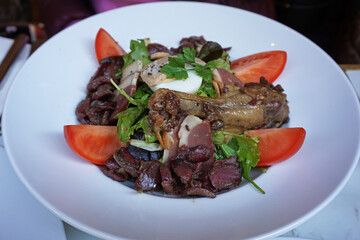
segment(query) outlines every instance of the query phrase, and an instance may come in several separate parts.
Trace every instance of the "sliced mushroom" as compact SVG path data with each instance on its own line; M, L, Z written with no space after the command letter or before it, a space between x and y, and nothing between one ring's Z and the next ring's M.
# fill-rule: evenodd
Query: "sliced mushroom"
M213 84L214 89L218 98L219 96L220 98L221 94L220 86L218 86L222 83L220 83L216 80L215 79L215 75L214 75L212 84Z
M151 61L152 60L155 60L166 57L168 57L171 55L167 52L157 52L153 54L150 56Z
M168 63L169 63L168 57L164 57L156 60L145 66L140 75L142 79L148 86L152 87L158 85L162 83L173 81L176 80L173 78L168 78L166 74L165 74L160 71L163 66ZM200 59L199 58L195 58L195 62L201 65L205 65L206 63Z
M195 58L195 63L202 65L202 66L206 65L206 62L205 62L199 58Z
M215 90L217 94L218 97L226 92L225 87L226 85L235 84L235 85L243 87L244 85L244 83L239 79L235 76L226 70L221 68L215 68L213 71L213 85Z
M142 61L138 60L137 60L131 64L124 69L122 75L122 79L124 79L128 77L130 75L136 72L140 72L142 69Z
M160 71L163 66L168 63L168 57L164 57L156 60L150 63L146 66L145 66L140 75L143 81L149 86L155 86L159 84L164 82L171 81L171 79L168 79L167 75L161 72Z

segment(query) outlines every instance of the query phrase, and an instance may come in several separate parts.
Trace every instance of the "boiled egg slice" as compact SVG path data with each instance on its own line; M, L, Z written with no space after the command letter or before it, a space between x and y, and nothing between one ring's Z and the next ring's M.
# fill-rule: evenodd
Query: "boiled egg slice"
M164 88L177 91L193 94L199 89L202 83L202 77L198 76L195 72L196 71L188 71L188 78L179 80L175 79L171 81L165 82L159 84L154 86L150 86L150 89L155 92L157 89Z

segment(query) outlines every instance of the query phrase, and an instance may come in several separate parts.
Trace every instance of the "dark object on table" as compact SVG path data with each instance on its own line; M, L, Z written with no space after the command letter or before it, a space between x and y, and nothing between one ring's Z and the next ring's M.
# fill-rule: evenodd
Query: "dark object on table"
M0 68L0 82L1 84L2 80L6 73L9 68L15 59L18 54L29 40L28 36L24 34L19 34L15 39L7 54L4 59L1 63Z

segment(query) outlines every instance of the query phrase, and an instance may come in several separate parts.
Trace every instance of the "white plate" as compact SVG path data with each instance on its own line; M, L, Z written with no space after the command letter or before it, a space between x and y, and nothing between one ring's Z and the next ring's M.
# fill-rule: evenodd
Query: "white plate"
M82 230L101 238L114 239L234 239L274 237L291 229L309 219L332 200L344 186L354 169L359 157L359 104L355 93L345 75L333 60L316 45L298 33L276 22L252 13L233 8L210 4L182 2L168 2L132 6L115 10L91 17L65 30L48 41L30 57L10 89L5 108L3 123L5 144L15 170L25 184L39 201L65 221ZM270 168L266 174L262 175L255 180L267 193L262 195L249 184L211 199L206 198L188 199L171 199L145 194L141 194L104 176L97 167L75 155L68 147L63 137L63 124L78 124L74 112L76 105L85 95L86 84L98 66L94 51L94 39L99 27L104 27L122 46L127 47L131 39L147 37L170 46L176 46L182 37L193 35L204 35L206 39L216 41L225 47L232 46L230 55L235 58L262 51L280 49L288 52L288 61L284 71L276 82L284 87L290 104L290 127L300 126L305 128L307 132L305 143L299 152L289 160Z

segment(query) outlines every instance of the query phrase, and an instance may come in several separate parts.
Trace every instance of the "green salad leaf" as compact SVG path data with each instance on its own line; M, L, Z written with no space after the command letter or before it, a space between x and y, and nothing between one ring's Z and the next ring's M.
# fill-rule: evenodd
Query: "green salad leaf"
M198 65L195 66L195 70L197 74L198 75L202 77L203 79L202 83L200 87L195 94L195 95L207 97L216 97L217 95L212 83L213 73L211 69L205 66L202 66L198 64Z
M132 127L139 119L144 112L146 108L133 107L129 107L123 111L119 113L115 116L118 120L117 123L117 130L118 136L121 141L126 143L129 142L131 136L133 132L133 128Z
M144 117L139 120L136 124L132 126L132 130L131 135L134 134L135 131L140 129L141 130L143 131L144 135L145 142L149 143L153 143L156 141L158 141L156 134L154 131L152 126L150 126L148 115L145 115Z
M161 68L161 72L165 73L169 78L174 78L179 80L182 79L187 79L188 77L187 69L186 69L183 67L181 67L170 65L170 61L169 64L164 65L162 69Z
M222 68L230 72L231 72L230 67L230 63L229 59L230 57L228 53L224 51L221 57L217 59L207 62L206 66L211 69L214 70L216 68Z
M257 163L258 163L260 154L259 147L257 144L259 141L259 137L252 137L250 138L245 135L241 135L223 132L219 131L214 131L216 132L212 132L213 141L217 148L215 159L221 159L228 158L232 156L237 156L240 165L242 169L242 176L248 181L254 185L261 193L265 193L250 177L250 172L251 168L256 167ZM229 141L224 140L226 135L232 136Z
M153 92L149 89L151 88L141 87L137 88L133 98L130 96L122 89L111 79L110 80L110 81L112 84L119 92L121 94L132 104L139 107L148 108L148 101L152 93Z
M151 62L151 61L149 58L149 53L145 44L145 40L141 39L137 41L135 40L131 40L130 43L130 47L131 51L127 54L123 56L124 62L124 64L123 69L124 69L129 65L138 60L142 61L143 65L144 66Z
M190 68L186 68L184 64L191 64L189 65L195 64L195 55L196 53L194 49L187 48L187 47L183 49L184 54L177 54L177 57L168 57L169 63L164 65L162 69L160 71L164 73L170 78L174 78L179 80L182 79L187 79L188 75L187 71L192 70L194 69Z
M117 130L119 139L124 142L129 142L131 135L133 135L135 130L143 129L145 141L151 143L157 141L157 137L149 123L147 114L148 110L148 101L152 93L151 89L145 84L140 85L137 89L135 93L133 98L127 94L124 90L118 87L114 81L111 78L110 81L113 85L122 95L126 97L129 102L130 107L119 113L114 117L118 119L117 124Z

